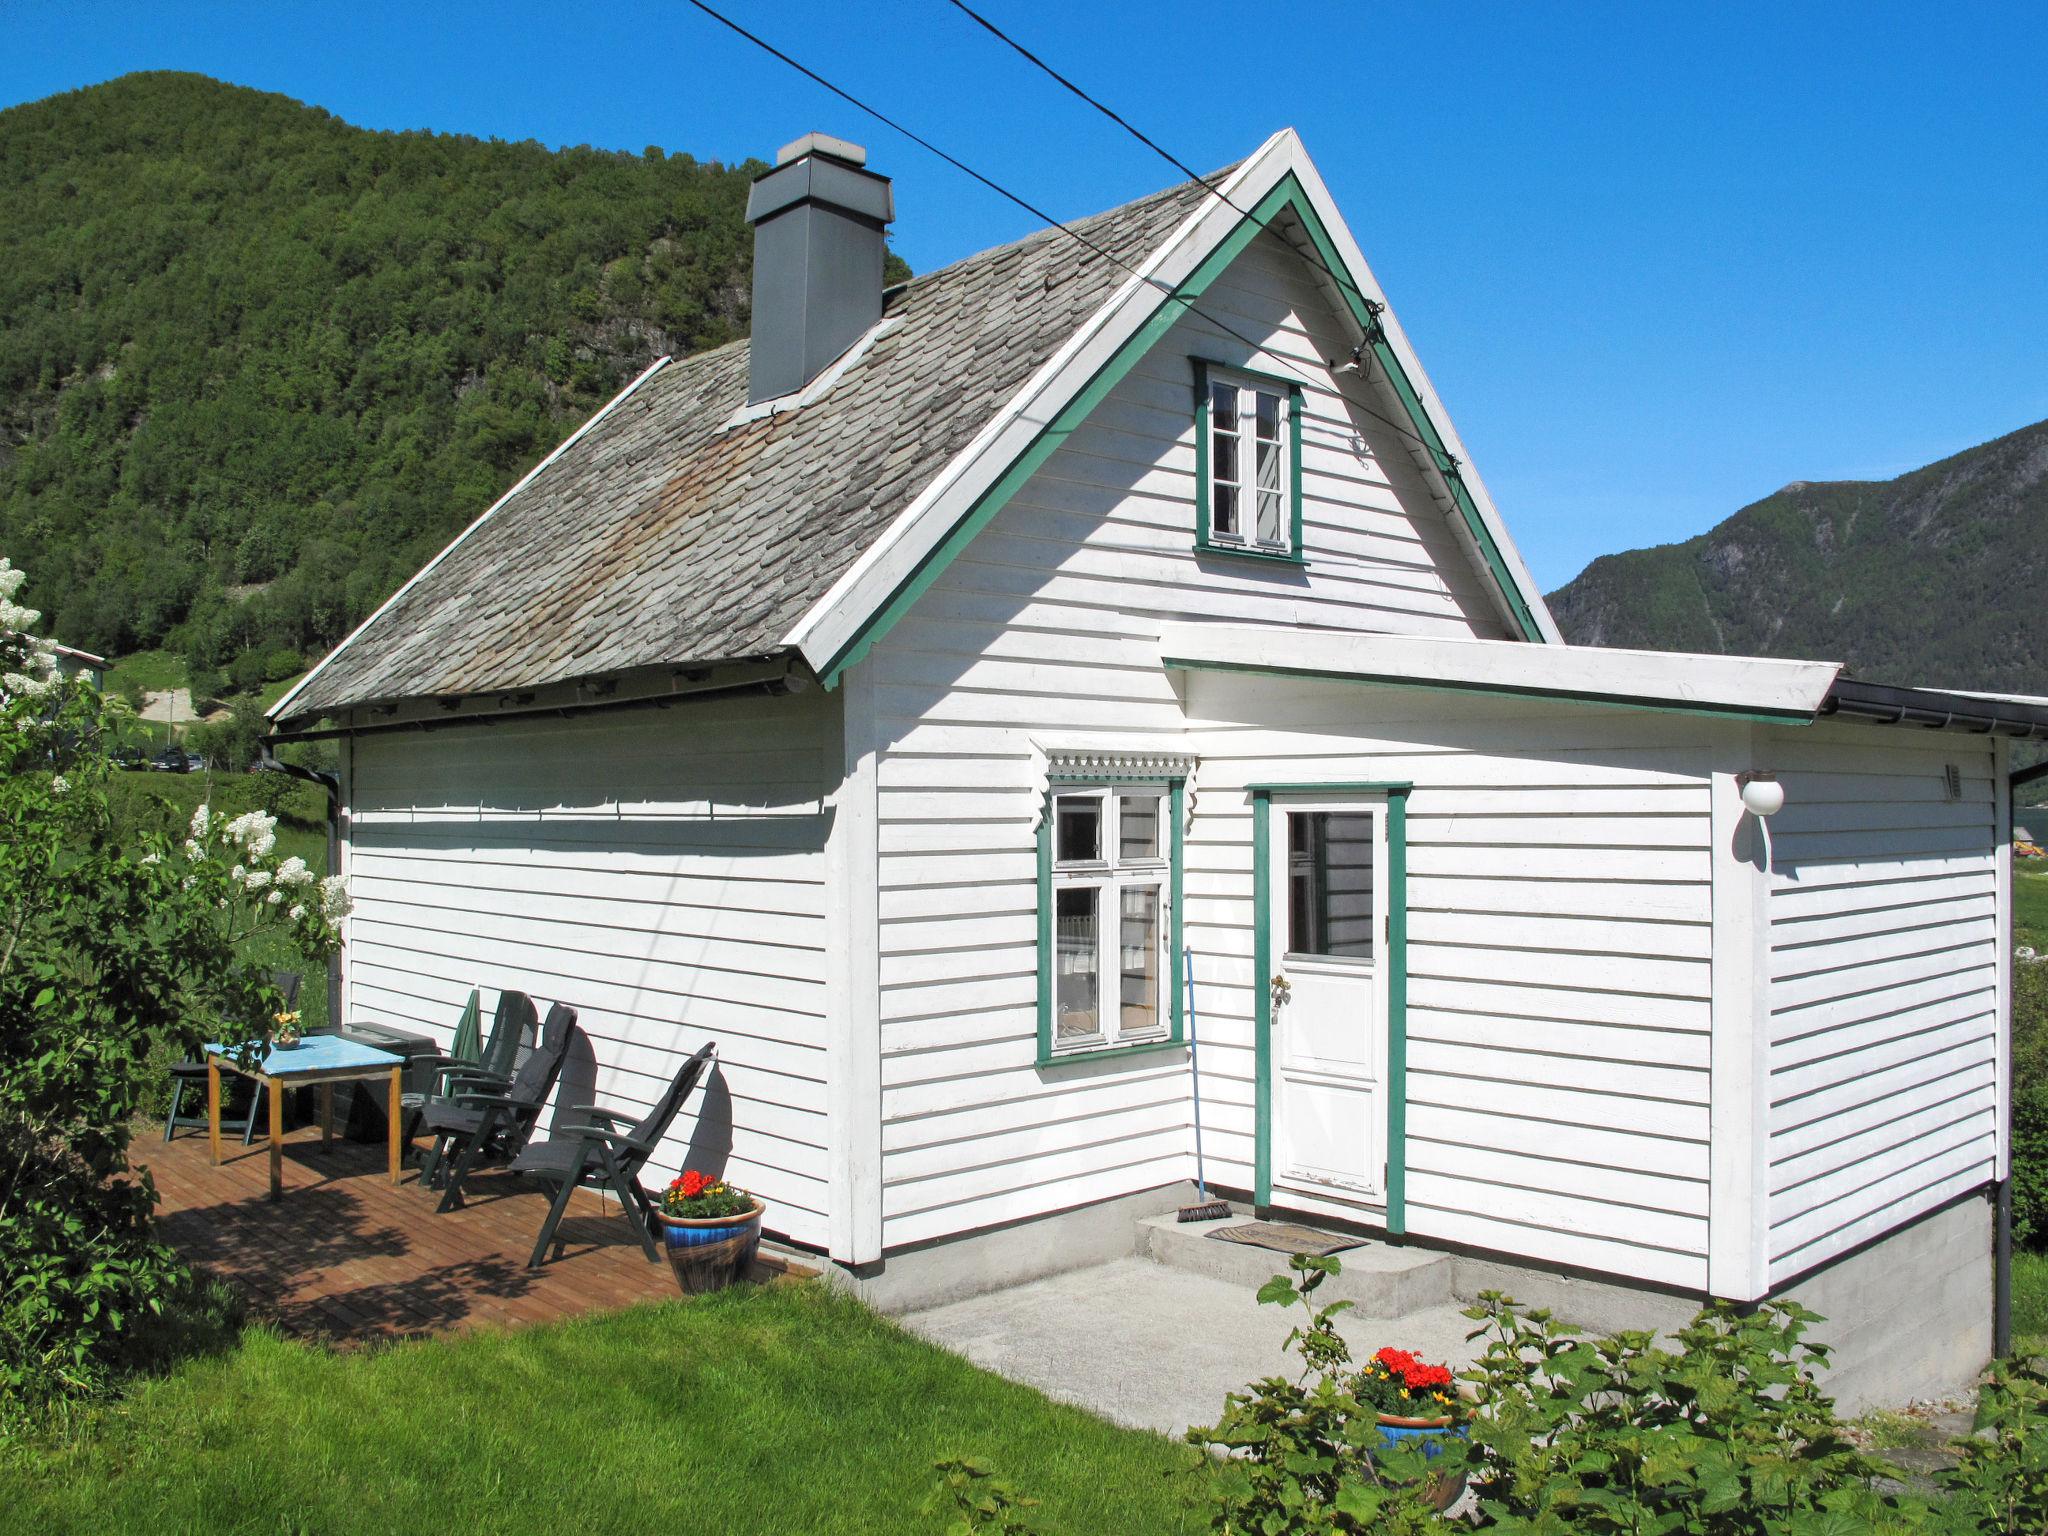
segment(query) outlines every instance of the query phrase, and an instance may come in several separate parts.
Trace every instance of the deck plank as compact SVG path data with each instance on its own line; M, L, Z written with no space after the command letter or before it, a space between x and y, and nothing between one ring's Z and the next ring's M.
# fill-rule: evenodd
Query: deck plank
M317 1124L287 1134L283 1151L283 1198L268 1200L267 1147L224 1140L227 1160L213 1166L206 1132L183 1132L167 1145L157 1133L137 1135L131 1161L149 1170L159 1194L159 1233L187 1259L237 1287L256 1314L291 1334L342 1347L486 1327L517 1327L673 1297L678 1291L666 1263L649 1263L615 1202L580 1190L561 1226L565 1253L534 1272L524 1265L549 1203L545 1187L494 1172L475 1175L468 1205L437 1215L438 1193L423 1187L413 1167L396 1187L389 1184L386 1147L338 1140L323 1152ZM756 1279L807 1271L765 1252Z

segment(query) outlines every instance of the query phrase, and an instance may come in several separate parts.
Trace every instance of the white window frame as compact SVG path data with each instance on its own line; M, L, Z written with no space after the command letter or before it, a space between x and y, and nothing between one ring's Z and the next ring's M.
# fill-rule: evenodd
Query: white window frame
M1206 424L1199 450L1207 457L1198 476L1205 502L1199 511L1208 546L1272 555L1296 556L1294 503L1296 435L1294 429L1295 391L1277 380L1208 363L1202 370L1202 410ZM1258 435L1258 403L1262 396L1275 402L1275 434L1271 441L1278 458L1278 532L1270 538L1259 534L1259 489L1256 478ZM1218 488L1227 487L1235 491L1235 530L1220 529L1215 515ZM1217 471L1218 440L1225 435L1236 439L1236 477L1224 480ZM1216 391L1235 391L1235 427L1227 430L1217 423Z
M1051 842L1049 904L1051 1012L1049 1044L1053 1055L1075 1054L1171 1040L1174 1023L1172 936L1174 932L1172 860L1174 795L1168 781L1061 781L1050 785L1047 809ZM1057 909L1060 891L1089 888L1099 890L1096 908L1096 1030L1086 1035L1061 1035L1058 1000L1059 949ZM1156 891L1154 1024L1126 1031L1122 1021L1122 896L1126 890L1146 888ZM1062 800L1094 800L1099 804L1100 857L1092 860L1061 860L1058 847L1060 805ZM1154 856L1126 859L1121 852L1123 798L1150 798L1156 803Z

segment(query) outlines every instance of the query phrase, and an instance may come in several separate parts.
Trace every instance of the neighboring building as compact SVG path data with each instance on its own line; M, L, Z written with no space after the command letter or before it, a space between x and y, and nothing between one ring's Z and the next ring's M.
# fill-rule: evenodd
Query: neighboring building
M1193 966L1209 1176L1246 1200L1683 1301L1797 1291L1831 1316L1851 1397L1952 1386L1990 1349L1991 1189L2005 1176L2011 735L2048 734L2048 709L1855 683L1832 664L1567 649L1412 349L1297 137L1285 131L1225 174L1056 230L881 290L889 189L849 145L800 142L756 185L755 341L652 367L466 531L276 706L279 731L340 742L349 1015L448 1031L471 985L512 986L580 1008L602 1097L642 1102L708 1036L721 1049L718 1085L659 1160L713 1162L772 1203L769 1225L898 1300L1075 1262L1062 1238L1108 1202L1168 1204L1194 1168L1184 952Z
M52 656L59 674L66 677L85 676L97 690L103 688L108 665L107 659L91 653L51 641L46 647Z

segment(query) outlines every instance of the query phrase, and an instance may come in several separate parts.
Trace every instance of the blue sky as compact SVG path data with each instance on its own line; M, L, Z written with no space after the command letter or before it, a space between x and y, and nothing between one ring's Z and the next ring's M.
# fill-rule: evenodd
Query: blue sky
M1601 552L1687 537L1791 479L1885 477L2048 416L2048 90L2048 6L1443 5L979 0L979 8L1199 168L1233 161L1283 124L1303 133L1544 587L1556 587ZM194 70L313 102L354 123L743 159L815 127L860 140L897 186L896 248L920 271L1027 232L1028 216L740 41L685 4L286 4L193 6L0 0L0 106L152 67ZM1166 164L1042 78L940 0L718 0L732 15L1056 216L1081 216L1178 179Z

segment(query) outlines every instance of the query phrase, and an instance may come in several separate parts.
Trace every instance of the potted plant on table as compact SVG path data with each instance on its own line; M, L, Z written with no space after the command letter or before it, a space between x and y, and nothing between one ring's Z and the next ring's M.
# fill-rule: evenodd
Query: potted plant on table
M1450 1441L1464 1436L1462 1420L1464 1407L1448 1365L1426 1362L1410 1351L1387 1347L1372 1355L1353 1381L1353 1394L1360 1404L1376 1413L1379 1432L1384 1441L1411 1444L1431 1462L1450 1450ZM1427 1491L1439 1510L1447 1509L1464 1492L1465 1476L1445 1469L1430 1472Z
M700 1294L721 1289L748 1274L757 1252L765 1204L748 1192L694 1170L686 1170L665 1188L654 1212L663 1232L665 1251L684 1294Z
M294 1049L302 1043L301 1014L298 1010L285 1010L274 1013L271 1042L277 1049Z

